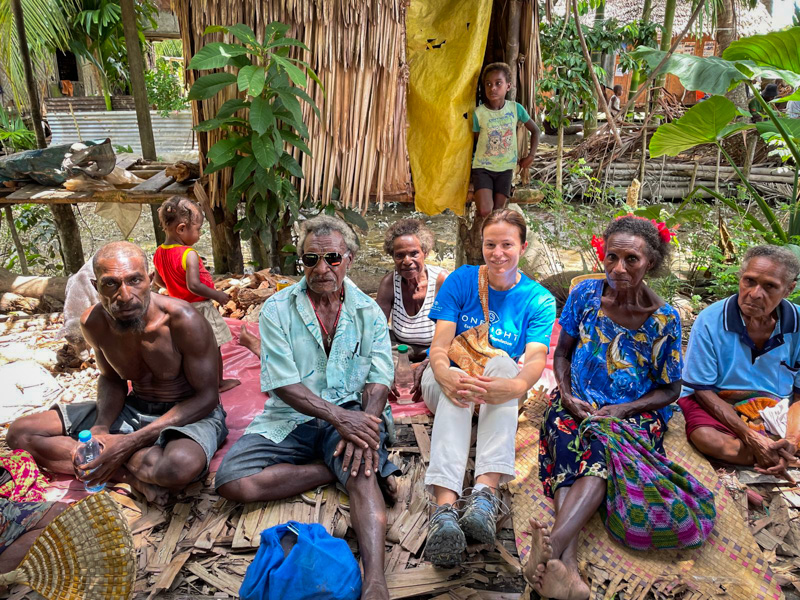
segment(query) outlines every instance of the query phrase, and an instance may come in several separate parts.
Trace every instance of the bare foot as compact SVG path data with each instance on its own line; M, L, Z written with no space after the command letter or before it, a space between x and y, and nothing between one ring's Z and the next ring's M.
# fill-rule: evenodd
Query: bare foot
M568 568L561 560L551 559L547 563L539 584L533 587L540 595L550 599L565 600L588 600L590 593L590 589L580 576L578 570Z
M241 384L240 380L236 379L225 379L220 382L219 388L219 392L222 393L231 389Z
M389 600L390 598L385 578L382 573L380 578L372 579L365 576L363 582L362 589L361 600Z
M148 484L143 482L132 476L131 476L128 482L133 487L143 494L148 501L159 506L165 506L168 502L170 493L168 489L154 484Z
M528 582L535 587L539 584L547 563L551 559L552 553L552 549L550 545L550 532L543 523L532 518L529 520L531 528L531 548L528 559L524 568L523 575Z
M245 324L242 324L239 333L239 344L253 352L256 356L260 357L260 338L250 333Z

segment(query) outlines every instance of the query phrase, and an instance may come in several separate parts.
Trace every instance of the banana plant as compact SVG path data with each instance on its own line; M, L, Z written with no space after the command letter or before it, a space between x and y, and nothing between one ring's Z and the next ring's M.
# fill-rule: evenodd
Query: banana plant
M213 97L229 86L236 85L239 95L222 103L215 117L196 125L196 131L219 130L221 139L208 149L206 174L225 168L233 168L233 181L225 196L228 211L235 212L243 197L246 204L245 217L235 225L244 240L249 240L255 236L269 249L272 244L277 223L289 224L297 219L302 204L293 178L303 178L302 168L290 150L291 146L311 157L311 152L305 140L310 136L303 118L300 100L307 102L319 119L319 109L305 90L310 77L322 89L321 82L308 63L289 55L292 48L308 49L302 42L286 36L289 26L278 21L266 25L262 44L252 29L244 24L207 27L205 34L224 32L236 38L240 43L211 42L205 45L193 56L189 68L199 70L217 70L228 66L231 71L218 71L201 76L195 81L188 95L188 100L203 100Z
M743 216L767 241L789 246L800 257L800 246L795 245L800 238L800 202L798 198L798 167L800 163L800 119L779 118L771 103L763 99L756 84L756 78L781 79L796 88L800 85L800 26L788 30L744 38L731 44L721 57L700 57L692 55L672 55L664 65L664 71L678 77L685 88L690 91L700 90L714 95L690 108L679 120L659 126L651 139L649 148L651 158L666 155L673 156L702 144L714 144L732 167L743 184L755 200L764 217L764 223L751 213ZM789 208L789 229L784 228L771 206L755 188L721 145L724 139L741 131L755 127L763 138L778 137L787 150L794 164L794 183ZM739 116L750 116L740 112L724 94L740 85L748 86L769 120L756 123L734 121ZM633 54L654 68L663 59L664 52L640 46ZM742 212L737 203L703 186L696 186L737 211Z

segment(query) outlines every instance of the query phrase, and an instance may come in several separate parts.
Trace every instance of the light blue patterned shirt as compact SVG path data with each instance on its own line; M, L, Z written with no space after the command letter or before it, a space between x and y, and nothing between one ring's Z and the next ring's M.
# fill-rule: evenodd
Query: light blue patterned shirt
M320 325L306 293L307 283L305 277L297 283L271 296L262 307L259 320L261 344L261 390L266 392L292 384L301 383L322 399L337 405L352 401L361 401L361 392L366 384L374 383L391 386L394 374L389 331L385 316L376 303L347 278L344 282L345 296L340 318L334 336L329 356L325 355ZM281 442L299 425L314 418L298 412L285 403L273 391L265 403L264 411L253 420L245 434L257 433L277 443Z

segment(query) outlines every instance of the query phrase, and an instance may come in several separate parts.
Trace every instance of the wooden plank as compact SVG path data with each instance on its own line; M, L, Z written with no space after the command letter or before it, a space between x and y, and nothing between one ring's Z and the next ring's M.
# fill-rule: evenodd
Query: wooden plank
M167 186L161 190L163 193L173 195L187 195L190 187L194 185L194 181L189 182L175 182Z
M131 526L131 531L133 535L155 527L166 521L166 517L163 512L160 511L156 512L151 512L136 520Z
M251 542L254 536L257 537L258 531L258 526L261 520L262 512L265 506L265 502L256 502L245 505L233 538L232 548L248 548L252 547Z
M192 573L207 583L220 590L234 597L238 597L239 591L239 586L230 586L229 582L216 575L213 574L197 562L193 562L188 565L187 569Z
M187 560L191 554L190 552L182 552L174 557L166 568L165 567L157 578L149 595L148 600L154 597L160 592L167 590L170 588L175 578L183 567Z
M500 540L495 540L495 547L498 551L503 559L513 568L515 573L519 574L522 568L519 559L513 556L506 548Z
M426 429L425 425L419 424L412 424L412 428L423 460L426 464L430 462L430 455L431 441Z
M124 170L128 170L132 166L136 164L139 159L135 157L125 156L118 156L116 162L115 166Z
M191 511L191 506L187 503L179 503L174 507L171 521L151 564L156 565L166 565L170 562L184 527Z
M132 195L158 192L174 182L174 178L167 176L163 170L162 170L142 183L130 189L129 191Z
M200 549L210 550L213 546L222 529L225 525L230 514L234 510L234 506L229 506L224 510L205 528L199 534L193 546Z
M92 197L93 192L72 192L65 189L48 186L44 186L37 184L28 184L4 198L4 201L11 202L34 202L44 200L60 200L67 202L84 199Z

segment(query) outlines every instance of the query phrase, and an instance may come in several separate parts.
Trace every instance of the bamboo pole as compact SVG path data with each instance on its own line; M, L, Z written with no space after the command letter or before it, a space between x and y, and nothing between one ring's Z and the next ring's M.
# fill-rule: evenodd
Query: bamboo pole
M13 243L17 252L21 273L26 276L30 274L28 266L27 258L24 247L21 242L14 221L11 206L7 205L3 208Z

